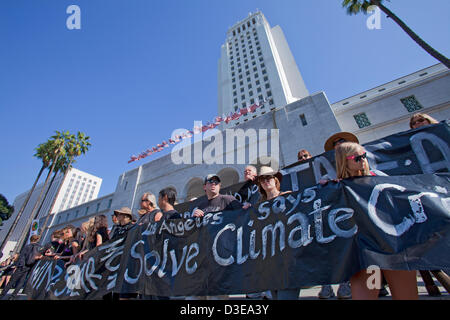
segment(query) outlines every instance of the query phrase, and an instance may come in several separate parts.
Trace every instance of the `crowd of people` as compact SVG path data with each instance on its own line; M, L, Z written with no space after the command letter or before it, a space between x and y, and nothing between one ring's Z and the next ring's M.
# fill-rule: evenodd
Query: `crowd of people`
M91 218L79 227L68 225L52 233L50 241L43 246L39 244L39 236L33 236L21 252L6 260L0 266L1 275L0 286L5 285L0 298L4 298L10 289L14 288L14 292L8 297L13 300L25 284L30 271L35 263L44 257L63 260L67 266L82 259L86 253L108 241L122 236L135 225L140 225L165 219L179 219L183 216L174 209L178 192L173 188L169 187L160 190L157 200L154 194L147 192L140 197L140 207L137 218L128 207L115 210L112 216L113 225L108 227L108 218L102 214ZM208 213L227 210L246 209L250 207L248 190L257 185L261 201L267 201L292 191L281 189L282 174L269 166L262 166L258 174L256 166L246 166L244 173L245 183L239 191L240 202L234 196L220 194L221 180L217 174L210 174L205 177L203 187L205 194L204 200L196 205L197 209L193 213L193 217L202 217ZM369 274L362 270L352 276L349 282L339 284L337 295L339 299L373 299L389 294L384 286L388 286L394 299L418 299L417 279L416 271L382 270L383 278L383 285L381 289L369 289L366 284ZM365 150L360 144L356 136L347 132L340 132L333 135L325 142L324 151L335 151L337 180L360 176L375 176L380 174L370 169ZM247 299L266 299L297 300L302 288L295 289L275 290L246 294ZM410 128L414 129L424 125L439 123L427 114L416 114L411 117ZM430 295L441 294L426 270L420 272ZM120 299L171 299L167 297L150 297L136 294L118 294L112 297ZM331 285L323 285L317 298L328 299L335 296ZM298 151L298 161L307 161L313 156L305 149ZM188 300L215 299L227 299L228 296L184 297ZM323 185L328 184L331 179L324 177L318 182Z

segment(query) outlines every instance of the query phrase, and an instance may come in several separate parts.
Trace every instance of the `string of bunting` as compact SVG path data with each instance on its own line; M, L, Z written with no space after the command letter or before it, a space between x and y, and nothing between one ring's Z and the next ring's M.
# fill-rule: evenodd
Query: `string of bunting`
M228 116L224 115L215 117L213 121L211 122L208 121L207 124L200 127L195 125L192 130L188 130L180 135L175 135L174 139L169 139L162 142L153 147L149 148L141 153L137 156L133 155L130 158L129 163L140 160L149 156L153 154L161 151L168 147L177 143L186 138L191 138L195 134L202 133L210 129L214 129L215 127L219 126L221 122L225 122L227 125L231 120L236 120L243 116L247 114L256 112L257 109L262 107L267 102L267 98L257 104L254 104L246 108L242 108L236 112L231 112Z

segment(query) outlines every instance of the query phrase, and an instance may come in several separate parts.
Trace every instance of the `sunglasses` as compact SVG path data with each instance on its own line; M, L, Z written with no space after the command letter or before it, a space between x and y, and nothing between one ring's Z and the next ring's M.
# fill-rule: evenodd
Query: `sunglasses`
M362 160L367 158L367 153L365 152L364 154L357 156L354 155L346 157L346 159L350 160L352 159L356 162L358 163L359 162Z
M262 182L265 181L269 181L273 178L275 177L273 176L262 176L258 179Z
M141 202L149 202L149 200L147 199L142 199Z
M305 160L309 158L309 155L305 154L301 155L299 155L298 158L298 160Z
M334 147L339 144L346 142L348 141L342 138L339 139L333 142L333 147Z
M217 179L210 179L205 182L208 184L214 184L216 185L220 183Z

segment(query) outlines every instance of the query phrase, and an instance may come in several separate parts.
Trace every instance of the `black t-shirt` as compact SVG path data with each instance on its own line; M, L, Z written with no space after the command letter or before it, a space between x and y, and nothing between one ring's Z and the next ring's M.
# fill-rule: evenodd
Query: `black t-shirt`
M107 228L105 227L101 227L95 232L93 240L88 242L88 249L91 250L97 246L97 235L100 235L102 239L102 244L110 240Z
M39 244L35 243L30 243L25 246L20 254L20 255L18 259L17 266L19 268L32 268L37 261L36 261L35 257L41 253L42 248Z
M133 227L133 225L131 222L125 225L117 225L114 231L114 233L111 237L111 239L115 238L119 238L125 236L125 235L129 229Z
M178 211L174 210L168 210L170 211L163 212L163 218L166 219L179 219L183 217L181 215Z
M96 232L96 237L98 233L102 238L102 243L104 243L108 241L109 239L109 235L106 227L101 227L103 228L99 228Z
M230 210L234 210L242 208L242 204L233 196L229 195L222 195L220 194L214 198L210 200L206 199L198 205L198 209L202 210L205 213L221 211Z
M243 203L249 200L249 192L251 197L251 192L253 188L254 188L256 184L254 181L250 180L248 180L239 190L238 192L241 197L241 202Z

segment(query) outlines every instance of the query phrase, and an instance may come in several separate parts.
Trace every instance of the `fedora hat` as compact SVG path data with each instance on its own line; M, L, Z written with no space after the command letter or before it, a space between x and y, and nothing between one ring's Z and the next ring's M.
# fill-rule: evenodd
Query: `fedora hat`
M273 170L273 168L267 166L263 166L260 168L260 172L257 178L259 183L259 178L263 176L275 176L279 180L280 184L282 180L282 174L279 172Z
M326 152L334 149L334 145L333 144L338 138L343 139L344 139L348 142L360 143L357 137L353 134L349 132L339 132L334 134L328 138L324 145L324 149Z
M133 216L131 209L127 207L122 207L122 208L118 210L114 210L114 215L120 214L129 215L132 220Z

